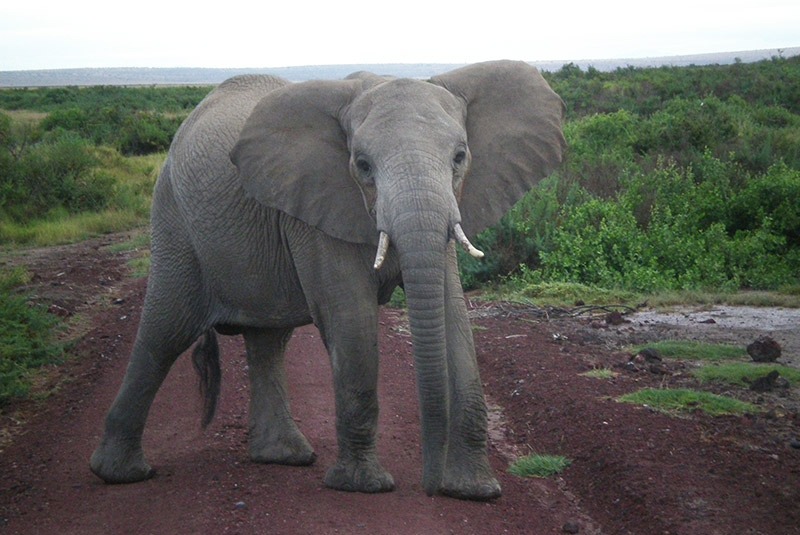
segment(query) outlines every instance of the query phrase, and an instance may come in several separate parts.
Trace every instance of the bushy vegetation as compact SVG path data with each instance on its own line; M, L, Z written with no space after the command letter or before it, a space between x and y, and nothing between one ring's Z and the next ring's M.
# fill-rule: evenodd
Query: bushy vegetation
M500 224L478 236L475 244L489 254L483 262L461 255L462 278L467 288L500 282L527 300L551 300L554 288L566 307L590 294L592 302L633 302L643 293L657 291L690 292L747 289L779 290L795 302L800 283L800 98L800 57L726 66L621 70L605 72L568 65L546 77L568 105L565 132L569 147L566 163L515 206ZM146 223L153 184L170 142L180 123L212 88L208 87L70 87L0 90L0 244L50 244L83 239L90 234L128 229ZM12 289L25 273L15 272L0 278L0 403L25 392L30 370L61 356L61 349L50 339L55 320Z
M40 126L44 132L66 130L96 145L107 145L115 148L125 155L138 155L165 151L180 124L203 97L210 91L211 87L158 87L131 88L108 86L97 86L84 88L72 87L33 89L16 89L0 91L0 109L13 110L34 110L48 114Z
M76 131L62 129L46 130L42 126L49 118L39 122L27 119L14 119L8 114L0 112L0 242L27 243L35 241L24 237L36 235L48 223L68 226L66 220L72 217L87 219L87 214L102 214L107 223L95 231L122 230L114 223L125 219L127 226L144 223L149 213L149 199L162 156L123 158L116 149L97 145Z
M800 81L800 57L749 64L705 67L645 69L621 69L608 74L569 65L547 76L554 89L562 95L569 111L565 132L569 148L565 165L526 197L495 227L478 236L476 246L491 253L491 262L478 263L462 255L464 279L469 287L511 276L518 283L560 281L636 291L774 289L797 285L800 278Z

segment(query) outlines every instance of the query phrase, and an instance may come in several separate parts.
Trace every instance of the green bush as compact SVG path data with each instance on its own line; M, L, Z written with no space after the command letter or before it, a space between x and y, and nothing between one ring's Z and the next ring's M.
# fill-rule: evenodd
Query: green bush
M522 265L527 269L539 267L539 252L551 239L561 205L560 196L570 196L563 191L564 182L559 179L559 175L554 175L545 179L532 190L503 217L499 224L482 232L475 240L476 247L490 253L485 258L477 260L459 248L458 252L462 283L466 289L472 289L493 280L507 277L517 272Z
M766 174L754 177L746 185L731 201L730 214L730 227L732 231L751 231L761 228L767 228L772 232L784 238L789 246L800 246L800 171L788 168L785 164L778 164L771 167Z
M0 178L0 213L16 221L25 221L42 217L54 209L62 208L72 213L103 208L112 193L114 184L108 177L94 172L98 162L89 143L73 133L59 130L47 135L40 141L15 153L12 147L16 140L10 140L0 148L0 167L3 172Z
M102 108L85 110L77 108L70 108L62 110L55 110L42 121L42 128L46 131L66 130L74 133L96 145L110 145L126 155L142 155L166 151L185 115L167 115L156 112L127 109L117 106L111 106Z
M703 152L710 147L723 147L735 139L737 133L731 108L715 97L711 97L695 100L689 100L678 98L669 101L663 109L655 113L645 124L645 130L641 144L641 151L659 150L675 157L687 158Z
M614 288L618 287L637 291L752 288L757 289L774 289L795 283L800 272L800 249L796 245L800 207L796 201L800 196L800 190L795 191L798 173L781 166L763 177L753 179L740 191L731 191L730 180L718 172L737 167L723 164L706 153L702 158L705 181L698 182L694 173L664 162L651 173L634 173L620 179L621 188L615 199L605 200L592 196L578 203L562 205L559 224L539 254L545 278Z
M17 110L23 109L49 112L71 108L86 110L119 109L161 112L173 114L188 113L212 90L212 86L136 87L110 86L101 86L79 87L71 86L56 88L10 89L0 91L0 109Z
M115 146L125 155L141 155L167 151L172 139L183 119L178 117L168 118L163 115L151 113L140 112L129 116L125 119L118 137L115 142Z

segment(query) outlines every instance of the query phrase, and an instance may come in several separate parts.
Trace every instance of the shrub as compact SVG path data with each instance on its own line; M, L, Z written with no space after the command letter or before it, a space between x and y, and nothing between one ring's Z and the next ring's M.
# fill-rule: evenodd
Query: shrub
M126 118L116 144L122 153L128 155L141 155L167 151L172 139L180 125L182 119L177 117L169 118L157 114L140 112Z
M754 177L746 185L731 201L729 223L731 231L754 231L761 228L784 238L788 246L800 246L800 184L800 170L790 169L784 164L780 163L771 167L766 174Z
M698 161L701 180L690 169L684 170L671 163L660 162L654 171L630 173L620 179L620 190L615 199L605 200L591 196L574 204L563 203L559 214L560 224L539 252L544 278L638 291L724 289L774 289L795 283L800 272L800 248L797 244L800 216L798 172L779 165L766 176L750 180L743 190L736 191L730 184L739 180L740 169L736 164L722 162L705 152Z
M539 252L549 241L554 230L561 204L558 199L562 185L557 174L542 181L507 213L497 225L484 231L476 238L475 244L480 249L491 253L481 260L475 259L459 248L459 261L462 283L466 289L471 289L490 281L506 277L518 271L520 267L534 268L539 266Z
M114 183L102 175L94 173L97 162L90 145L76 135L68 132L59 131L50 134L41 142L27 148L15 158L6 158L0 163L5 169L0 181L0 211L15 220L24 221L43 216L53 209L61 207L72 213L102 208L112 193Z

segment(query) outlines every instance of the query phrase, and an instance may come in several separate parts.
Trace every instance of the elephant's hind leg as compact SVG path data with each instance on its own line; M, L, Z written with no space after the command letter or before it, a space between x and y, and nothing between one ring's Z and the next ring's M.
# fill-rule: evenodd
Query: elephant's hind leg
M316 456L310 444L298 428L291 416L287 392L284 359L285 348L291 336L292 329L280 330L246 330L244 336L246 344L249 373L251 385L249 428L250 432L249 449L251 459L256 462L292 465L311 465L315 460Z
M108 483L131 483L148 479L156 473L146 462L141 443L142 435L149 410L157 392L179 352L175 350L166 356L148 350L141 338L137 338L129 365L121 388L106 417L104 434L100 444L91 457L90 466L93 473Z
M91 457L90 468L99 477L109 483L129 483L147 479L155 473L145 460L141 440L148 414L155 396L175 361L209 326L208 308L198 267L187 241L180 240L177 231L170 234L166 243L161 239L162 249L154 250L153 263L141 320L128 367L119 392L106 417L104 434L100 444Z

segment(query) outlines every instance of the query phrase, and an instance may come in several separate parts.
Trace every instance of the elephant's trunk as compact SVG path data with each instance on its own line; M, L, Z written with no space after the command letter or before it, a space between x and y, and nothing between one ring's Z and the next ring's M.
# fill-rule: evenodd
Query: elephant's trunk
M440 489L447 452L450 402L445 315L445 275L448 242L451 236L454 214L441 206L441 196L418 191L400 193L393 200L390 206L397 207L387 219L387 231L399 255L411 329L420 407L423 457L423 485L427 494L432 495Z
M411 234L406 238L398 237L395 244L399 250L412 337L421 416L421 428L423 452L423 484L428 495L435 493L440 485L445 462L449 423L449 384L446 353L446 336L444 302L444 288L445 236L427 236L423 238L418 234ZM435 248L429 243L437 238L440 243ZM429 242L425 246L418 243L422 241Z

